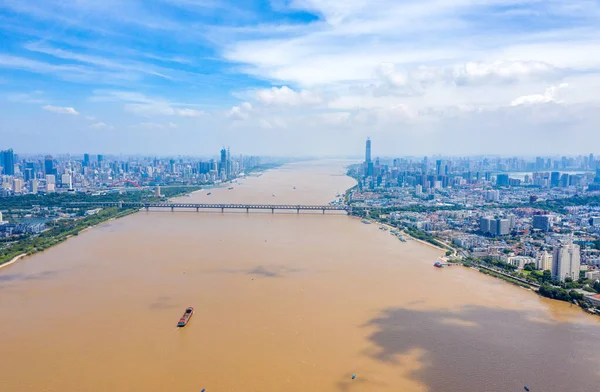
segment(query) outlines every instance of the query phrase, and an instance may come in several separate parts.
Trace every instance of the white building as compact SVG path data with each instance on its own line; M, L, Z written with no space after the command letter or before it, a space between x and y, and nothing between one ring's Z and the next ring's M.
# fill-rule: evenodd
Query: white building
M536 266L538 270L551 270L552 268L552 256L553 255L549 254L546 250L538 255L536 263Z
M46 184L54 184L56 183L56 179L55 175L46 175Z
M68 189L72 189L72 178L70 174L63 174L61 177L61 182L62 186L68 188Z
M33 179L32 181L31 179L31 193L36 194L38 193L38 181L37 179Z
M14 178L13 181L13 192L16 193L22 193L23 191L23 180L18 178Z
M552 278L564 281L568 277L575 281L579 279L580 265L580 248L578 245L570 244L561 245L555 249L553 257L552 270Z
M485 197L487 201L496 202L498 202L499 201L500 193L498 190L487 190L486 193Z
M525 264L534 263L537 261L534 258L525 256L514 256L512 257L508 257L507 259L507 263L517 267L517 268L521 270L524 268Z
M0 212L0 224L4 224L2 214L2 212Z

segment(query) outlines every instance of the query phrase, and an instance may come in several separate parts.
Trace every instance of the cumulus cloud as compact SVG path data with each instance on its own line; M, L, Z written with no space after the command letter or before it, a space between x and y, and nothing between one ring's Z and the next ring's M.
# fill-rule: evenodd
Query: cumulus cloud
M253 109L252 105L248 102L243 102L241 105L232 107L229 111L228 110L227 117L228 117L235 120L244 120L249 118L250 113Z
M79 115L79 111L78 113L74 108L70 107L65 107L49 105L46 105L41 108L43 109L52 112L60 114L77 115Z
M256 99L257 101L266 105L281 106L292 106L315 105L319 104L323 102L322 98L314 93L306 90L299 91L295 91L286 86L279 87L273 87L270 89L263 89L256 92Z
M537 94L522 96L517 98L511 102L510 106L528 105L532 104L547 103L551 102L560 103L561 101L557 100L556 96L559 90L568 86L567 82L556 86L551 86L547 88L544 94Z
M557 75L560 71L555 67L546 63L538 61L498 61L490 63L476 62L471 62L461 65L455 66L452 72L452 79L457 85L470 84L499 83L508 83L531 79L541 79Z

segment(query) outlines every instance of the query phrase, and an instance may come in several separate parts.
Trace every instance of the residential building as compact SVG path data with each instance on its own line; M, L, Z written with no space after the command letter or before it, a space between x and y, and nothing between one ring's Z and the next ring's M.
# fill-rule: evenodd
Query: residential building
M14 178L13 181L13 192L16 193L22 193L23 191L23 180L18 178Z
M570 278L575 281L579 279L580 265L580 246L573 244L564 244L557 247L554 252L552 267L552 278L563 281L567 278Z
M546 251L544 251L538 255L536 262L536 268L539 270L551 270L552 268L552 255Z

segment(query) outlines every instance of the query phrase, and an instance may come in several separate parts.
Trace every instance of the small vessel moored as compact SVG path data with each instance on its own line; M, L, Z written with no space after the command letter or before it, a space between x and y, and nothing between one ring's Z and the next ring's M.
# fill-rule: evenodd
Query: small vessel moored
M208 192L207 195L211 195L211 192Z
M194 312L194 311L193 307L188 307L183 315L180 319L177 325L177 327L183 327L187 325L190 319Z
M441 268L443 268L443 264L441 262L437 261L434 263L434 267Z

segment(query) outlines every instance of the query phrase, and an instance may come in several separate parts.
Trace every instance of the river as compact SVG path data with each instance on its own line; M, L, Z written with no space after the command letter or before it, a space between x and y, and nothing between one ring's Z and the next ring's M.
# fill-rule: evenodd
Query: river
M105 223L44 252L0 270L0 391L55 392L173 391L208 392L237 391L249 392L468 391L522 391L525 384L533 391L596 391L600 382L600 320L568 304L545 299L523 289L461 267L438 269L431 266L440 251L413 241L401 242L389 234L344 214L250 212L149 212ZM282 203L324 204L355 183L344 175L343 162L323 161L291 164L239 181L231 191L224 187L182 198L190 202ZM178 331L175 324L188 305L197 309L189 325Z

